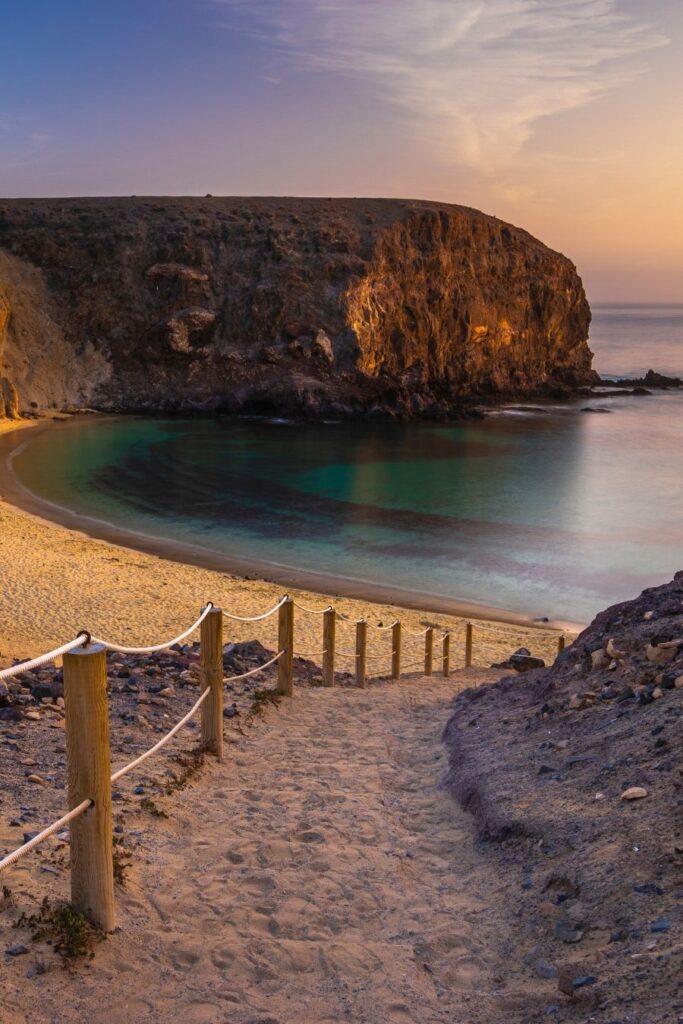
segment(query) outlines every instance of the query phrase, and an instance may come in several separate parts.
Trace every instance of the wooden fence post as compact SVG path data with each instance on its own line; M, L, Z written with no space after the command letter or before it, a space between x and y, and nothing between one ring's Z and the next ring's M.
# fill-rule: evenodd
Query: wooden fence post
M465 667L467 668L471 667L472 663L473 635L473 628L471 623L467 623L466 628L465 653Z
M223 754L223 613L221 609L213 608L201 623L200 628L201 658L201 679L202 691L210 688L211 694L204 702L201 709L201 735L203 748L214 753L220 761Z
M393 623L392 630L392 679L398 681L401 677L401 647L402 631L400 621Z
M444 632L442 639L442 674L447 678L450 674L450 632Z
M564 651L565 647L565 638L563 634L558 637L558 643L557 650L558 656Z
M294 636L294 607L293 600L289 595L279 609L278 640L278 650L285 652L278 662L278 692L283 695L292 697L293 691L293 658Z
M323 623L323 645L322 672L323 686L328 687L334 687L335 646L336 626L336 612L334 608L329 608L324 612Z
M81 646L63 656L63 665L69 808L73 808L89 798L93 805L70 824L71 900L74 909L82 913L108 933L115 927L113 876L113 846L110 749L108 705L106 689L106 648L102 645Z
M367 642L367 622L361 618L356 624L356 687L361 688L366 688L366 664Z
M431 677L433 665L433 627L428 627L425 632L425 646L424 669L424 674Z

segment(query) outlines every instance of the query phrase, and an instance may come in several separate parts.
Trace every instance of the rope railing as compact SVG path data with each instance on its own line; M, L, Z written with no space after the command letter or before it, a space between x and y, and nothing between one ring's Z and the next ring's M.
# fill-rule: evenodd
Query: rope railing
M233 621L244 623L251 623L265 620L277 612L289 599L286 594L276 605L264 613L254 616L245 617L226 612L223 613L225 617Z
M92 636L92 642L101 645L110 651L125 654L143 654L154 653L166 650L180 643L194 632L206 618L214 607L212 602L208 602L198 619L180 635L170 640L155 645L138 647L128 647Z
M0 682L17 676L46 664L82 645L85 639L89 637L88 632L82 631L77 637L72 640L49 652L26 661L21 662L9 668L0 671Z
M92 806L92 800L86 799L66 814L8 855L0 860L0 872L14 864L46 840L77 818Z
M399 682L403 673L420 669L426 677L433 673L435 627L417 631L405 628L398 618L387 625L355 620L336 611L333 606L315 609L284 595L271 609L255 616L242 616L225 612L208 602L197 619L178 636L159 644L135 647L100 639L82 629L74 639L46 653L0 671L0 681L17 676L63 657L63 669L70 811L0 860L0 872L9 868L67 825L71 828L71 865L72 899L75 909L86 912L105 932L114 928L113 876L111 838L112 820L112 786L161 750L201 711L201 745L221 759L223 749L223 713L224 685L249 679L277 664L277 692L285 697L293 694L293 658L321 659L323 686L335 686L335 662L351 663L357 689L367 687L367 663L375 667L375 678L383 677L378 663L386 663L386 675ZM199 628L202 691L187 712L155 744L128 763L112 772L108 734L107 651L134 655L153 654L180 644ZM228 677L224 675L223 617L242 623L258 623L278 613L277 653L262 664ZM293 609L322 617L322 649L314 652L295 650ZM367 650L368 629L390 633L391 647L381 652ZM450 676L450 647L453 634L447 630L440 635L442 676ZM336 645L335 632L338 623L355 627L355 647ZM473 624L465 624L464 666L472 665ZM414 661L416 640L424 643L424 658ZM558 636L558 652L564 650L564 636ZM402 664L402 651L406 650L412 661Z
M211 694L211 690L207 687L189 711L154 745L138 757L125 766L112 773L110 781L114 783L144 762L165 746L182 728L194 715Z
M322 615L332 610L332 606L328 606L323 608L312 608L302 604L295 600L294 599L293 605L299 610L307 614Z
M46 840L76 819L93 805L93 799L86 799L63 816L11 853L0 860L0 871L11 866ZM210 688L206 688L188 712L154 745L136 758L110 775L110 782L113 784L143 763L159 751L189 722L211 694ZM245 673L225 678L222 683L229 683L252 676L276 663L285 653L281 651L267 662ZM79 636L79 646L83 639Z

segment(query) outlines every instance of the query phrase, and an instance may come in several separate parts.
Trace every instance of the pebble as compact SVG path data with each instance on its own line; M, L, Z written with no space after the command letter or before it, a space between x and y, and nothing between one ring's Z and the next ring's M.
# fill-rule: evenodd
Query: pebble
M638 800L648 796L648 791L643 787L634 786L636 787L630 787L623 792L620 797L621 800L630 801Z
M537 960L534 966L535 973L540 977L546 979L555 979L558 975L558 970L556 966L544 960Z
M665 917L661 917L654 922L653 922L650 928L651 933L664 933L669 931L671 927L671 921Z
M27 777L27 781L31 783L42 785L46 784L44 779L38 775L34 774L29 774Z
M22 944L18 944L13 946L7 947L5 951L8 956L13 957L24 955L29 953L29 947Z
M585 975L572 980L574 981L572 983L574 989L582 988L596 983L598 979L597 976L591 975Z
M634 891L641 894L654 895L660 896L664 894L664 890L660 886L655 883L650 882L648 883L634 884Z
M572 944L580 941L583 936L583 932L574 925L571 921L566 918L562 918L556 922L554 930L555 937L561 941Z

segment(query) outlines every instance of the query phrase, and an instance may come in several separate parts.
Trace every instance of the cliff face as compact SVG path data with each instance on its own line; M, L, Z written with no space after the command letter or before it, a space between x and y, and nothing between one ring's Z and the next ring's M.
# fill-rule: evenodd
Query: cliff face
M434 416L456 413L471 403L567 390L593 380L587 338L590 313L580 280L572 263L522 231L470 209L430 203L383 200L207 199L0 200L0 373L17 388L20 404L91 404L103 409L283 412L308 415L358 415L366 412Z

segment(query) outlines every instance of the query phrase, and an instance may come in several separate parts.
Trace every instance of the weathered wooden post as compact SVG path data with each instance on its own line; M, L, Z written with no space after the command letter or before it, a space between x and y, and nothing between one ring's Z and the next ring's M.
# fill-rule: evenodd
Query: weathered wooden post
M212 692L202 705L201 736L203 748L215 754L220 761L223 755L223 616L221 608L213 608L200 624L201 662L201 679L202 691L208 689Z
M69 810L89 798L93 805L70 824L71 900L73 907L107 932L113 931L115 924L113 877L113 846L109 723L106 687L106 648L99 644L80 647L64 655L63 664Z
M367 622L361 618L356 624L356 687L361 688L366 688L366 664L367 642Z
M558 641L557 650L558 656L564 651L565 647L565 638L563 634L558 637Z
M444 632L442 639L442 674L447 678L450 674L450 632Z
M336 626L336 612L334 608L329 608L324 612L323 623L323 645L322 672L323 686L328 687L334 687L335 646Z
M278 650L285 652L278 662L278 692L283 695L292 696L293 692L293 658L294 636L294 606L293 599L289 595L279 609L278 638Z
M425 632L425 645L424 668L424 674L431 677L433 665L433 627L428 627Z
M473 628L471 623L467 623L466 628L465 651L465 667L467 668L471 667L472 663L473 635Z
M401 677L401 647L402 631L400 621L396 621L392 627L392 679L398 681Z

